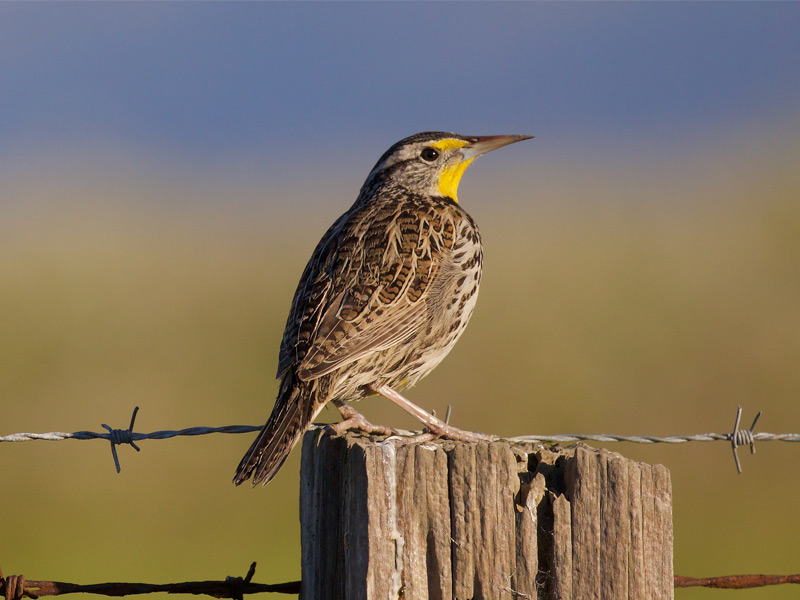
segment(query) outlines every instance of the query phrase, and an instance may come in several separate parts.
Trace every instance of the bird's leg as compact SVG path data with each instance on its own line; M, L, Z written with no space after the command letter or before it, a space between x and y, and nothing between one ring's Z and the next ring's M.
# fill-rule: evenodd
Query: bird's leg
M351 406L340 400L333 400L334 405L338 408L343 420L338 423L332 424L328 426L335 434L339 435L349 429L358 429L370 434L385 435L392 435L397 433L393 429L383 426L374 425L368 421L365 417Z
M376 385L371 387L375 392L389 399L423 423L429 431L438 437L443 437L452 440L470 442L491 441L498 440L497 436L488 435L482 433L466 431L447 424L410 401L392 388L386 385Z

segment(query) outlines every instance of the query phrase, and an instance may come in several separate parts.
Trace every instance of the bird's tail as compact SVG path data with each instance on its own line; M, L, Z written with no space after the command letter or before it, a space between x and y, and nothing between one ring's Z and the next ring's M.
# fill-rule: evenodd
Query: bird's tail
M300 438L310 425L322 407L317 400L317 391L302 385L293 385L290 377L283 380L277 401L268 420L238 466L233 483L239 485L252 476L254 486L260 483L267 484L277 473Z

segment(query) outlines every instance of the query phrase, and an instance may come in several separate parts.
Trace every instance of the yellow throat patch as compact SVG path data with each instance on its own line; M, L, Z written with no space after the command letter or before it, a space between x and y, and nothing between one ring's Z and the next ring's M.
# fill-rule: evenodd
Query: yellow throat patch
M440 175L438 183L438 192L444 196L452 198L457 204L457 187L464 172L474 159L474 157L446 167ZM448 138L431 143L431 146L441 151L445 151L466 146L469 142L453 138Z
M439 178L438 187L438 191L443 195L451 198L458 203L457 192L458 185L465 170L474 159L468 159L456 164L446 167L442 172Z

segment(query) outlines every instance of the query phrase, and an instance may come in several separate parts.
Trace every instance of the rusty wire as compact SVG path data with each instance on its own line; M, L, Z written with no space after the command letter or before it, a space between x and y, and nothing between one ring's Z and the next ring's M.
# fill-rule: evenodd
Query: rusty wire
M245 594L262 593L266 592L297 595L300 591L300 582L296 581L277 584L258 584L251 581L257 564L253 561L245 577L229 577L221 581L200 581L164 584L130 583L114 582L84 585L63 582L26 580L22 575L4 577L0 568L0 596L7 600L21 600L25 598L35 599L44 596L52 596L75 593L88 593L109 596L120 596L161 592L212 596L216 598L229 598L241 600Z
M62 582L26 580L22 575L4 577L0 568L0 596L7 600L36 599L43 596L53 596L74 593L88 593L109 596L120 596L162 592L212 596L216 598L231 598L237 600L242 600L245 594L262 593L266 592L296 595L300 593L301 582L297 581L275 584L258 584L251 581L257 564L253 561L245 578L237 577L229 577L221 581L201 581L164 584L126 583L117 582L83 585ZM702 578L674 575L674 588L697 587L705 587L723 589L746 589L785 584L800 584L800 574L782 575L744 574Z
M800 584L800 574L782 575L744 574L742 575L734 575L703 578L696 578L678 575L674 576L674 587L703 587L727 589L745 589L769 586L783 584Z
M754 432L754 428L762 412L758 412L750 428L745 430L739 429L742 409L739 405L733 429L730 433L706 433L687 435L653 436L649 435L591 434L572 433L551 435L528 435L506 438L507 441L525 443L569 443L577 441L612 442L623 442L647 444L660 443L672 444L694 442L725 441L731 445L737 470L741 474L742 470L738 455L738 446L749 446L751 453L755 452L755 441L769 441L800 442L800 433L786 433L778 434L763 432ZM0 442L16 442L36 440L57 441L68 439L84 440L93 439L109 440L116 469L119 474L120 468L116 446L122 444L129 444L139 451L136 441L151 439L165 439L180 436L194 436L215 433L239 434L259 431L262 426L252 426L240 425L217 427L195 427L179 430L165 430L148 433L139 433L132 431L139 407L135 407L128 429L114 429L103 423L106 433L83 431L71 433L59 432L37 433L17 433L0 437ZM419 432L395 430L398 435L409 436L419 436Z

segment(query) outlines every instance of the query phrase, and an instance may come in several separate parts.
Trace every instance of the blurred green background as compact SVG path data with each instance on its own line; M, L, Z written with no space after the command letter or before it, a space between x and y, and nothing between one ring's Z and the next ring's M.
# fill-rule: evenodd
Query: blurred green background
M481 226L486 249L480 300L469 329L446 361L408 396L440 414L452 403L455 425L506 435L576 432L663 435L729 431L740 403L746 426L763 409L759 431L800 432L800 87L796 70L800 46L791 28L799 6L619 5L475 5L452 16L448 5L121 5L24 6L2 5L4 74L0 186L0 434L124 427L138 404L137 431L263 423L275 397L277 349L297 278L325 227L350 205L372 164L391 143L420 129L438 128L469 134L524 133L538 138L484 157L463 178L459 199ZM109 581L174 582L242 575L254 559L260 583L299 579L299 447L267 489L234 488L229 481L253 435L217 436L141 442L141 453L121 447L122 474L116 475L106 442L32 442L0 445L3 529L0 562L5 574L82 583ZM754 458L741 451L744 473L739 477L725 443L666 446L608 445L629 457L670 467L674 487L675 573L694 576L798 572L800 447L762 442ZM442 62L379 69L342 29L323 35L332 16L353 26L374 25L370 44L412 41L414 62L440 52L452 66L443 80L431 78ZM785 586L751 591L676 590L676 598L787 599L797 594ZM374 399L357 406L373 421L409 428L417 425L387 401ZM282 45L258 29L287 29L298 45ZM270 95L270 113L248 103L251 94ZM351 86L352 92L309 85L305 79ZM376 73L369 83L347 78L350 70ZM402 51L366 46L402 63ZM256 78L293 89L252 88ZM535 77L541 74L578 73L573 80ZM339 418L332 408L320 420Z

